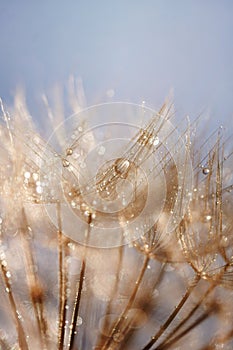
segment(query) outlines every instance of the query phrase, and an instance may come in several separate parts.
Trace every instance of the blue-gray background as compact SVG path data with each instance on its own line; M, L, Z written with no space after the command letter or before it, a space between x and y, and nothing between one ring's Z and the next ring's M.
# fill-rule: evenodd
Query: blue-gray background
M29 104L35 111L40 93L49 89L55 84L65 84L70 74L82 78L88 105L97 102L113 100L140 103L145 100L147 105L158 108L171 89L174 89L174 97L177 113L183 115L188 114L194 117L204 110L209 113L214 124L220 123L224 120L232 124L233 120L233 0L227 0L106 0L33 0L0 0L0 95L7 104L11 102L17 86L24 86Z

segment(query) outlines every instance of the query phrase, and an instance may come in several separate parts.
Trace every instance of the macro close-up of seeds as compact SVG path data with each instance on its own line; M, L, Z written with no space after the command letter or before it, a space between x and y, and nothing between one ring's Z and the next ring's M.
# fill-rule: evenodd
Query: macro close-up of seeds
M2 75L0 87L0 340L0 350L229 350L233 348L233 151L232 57L233 48L231 43L233 6L230 1L168 1L109 4L105 1L99 5L75 1L66 5L52 1L45 4L4 4L0 2L1 51L0 64Z

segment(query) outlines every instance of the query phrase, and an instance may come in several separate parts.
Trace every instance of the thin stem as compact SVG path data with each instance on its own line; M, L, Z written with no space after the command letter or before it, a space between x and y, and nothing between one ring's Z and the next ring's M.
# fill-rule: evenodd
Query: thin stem
M186 291L184 295L177 306L175 308L168 318L160 328L159 330L146 345L147 346L144 346L142 350L149 350L157 341L163 334L180 311L187 300L191 294L193 290L196 286L200 279L200 275L196 275Z
M111 310L111 305L112 301L116 299L117 295L117 290L119 282L119 277L122 265L123 255L123 246L122 244L119 248L119 262L117 266L116 277L117 277L115 281L113 291L112 291L110 299L106 308L106 312L105 313L106 315L110 314ZM104 329L108 328L107 327L107 323L108 323L107 317L104 323L103 328ZM99 346L100 348L100 341L98 338L97 347ZM123 236L122 237L123 239Z
M150 260L149 256L146 255L141 270L137 279L135 283L135 286L133 291L125 308L118 320L112 329L110 337L104 345L102 350L108 349L108 347L112 344L114 335L117 333L119 333L124 322L126 316L129 310L132 306L136 297L137 293L141 283L146 270L148 265L149 260Z
M63 244L64 246L63 239L62 227L61 218L61 213L60 202L58 202L57 205L58 230L57 235L58 233L58 245L59 277L58 275L59 283L59 316L58 337L58 350L62 350L63 348L65 336L65 330L66 310L66 301L67 303L66 289L67 279L66 274L64 270L64 255Z
M169 338L175 334L182 326L186 324L186 323L193 315L199 308L204 300L213 290L216 286L214 284L210 286L203 296L199 301L192 309L185 318L183 318L181 322L173 329L171 333L170 332L159 346L158 349L163 348L163 346L167 344Z
M5 286L10 304L13 316L15 322L18 335L18 338L19 348L23 350L29 350L26 339L25 333L22 325L20 319L21 317L18 311L11 287L11 284L9 280L8 275L9 271L7 270L7 266L5 261L1 260L1 269Z
M43 299L43 291L35 271L35 263L32 244L31 246L29 236L31 232L29 233L30 227L29 227L26 215L24 208L22 210L22 223L21 234L24 253L27 282L28 287L33 308L39 331L39 336L42 347L45 349L47 348L46 344L47 340L47 323L44 316Z
M163 345L161 345L153 349L154 350L166 350L170 348L170 346L174 344L187 334L193 329L199 325L208 318L211 312L212 311L206 311L206 312L202 314L202 315L198 317L196 321L195 321L188 327L183 331L175 337Z
M79 313L80 306L83 287L84 282L85 278L86 262L86 252L87 244L89 240L90 231L91 217L91 213L88 217L88 221L87 223L88 225L87 230L85 234L85 242L83 256L81 267L80 276L77 286L77 292L75 298L73 311L70 329L69 341L68 350L72 350L74 347L74 343L76 332L76 328L77 320Z

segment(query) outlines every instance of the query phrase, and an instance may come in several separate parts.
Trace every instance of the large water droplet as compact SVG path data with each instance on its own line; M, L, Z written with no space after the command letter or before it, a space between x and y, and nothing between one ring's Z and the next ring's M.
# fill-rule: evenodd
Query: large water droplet
M208 167L204 167L202 171L204 175L208 175L210 173L210 169Z
M63 167L69 167L70 163L67 159L62 159L62 163Z
M66 155L69 156L73 154L73 149L71 148L67 148L66 151Z

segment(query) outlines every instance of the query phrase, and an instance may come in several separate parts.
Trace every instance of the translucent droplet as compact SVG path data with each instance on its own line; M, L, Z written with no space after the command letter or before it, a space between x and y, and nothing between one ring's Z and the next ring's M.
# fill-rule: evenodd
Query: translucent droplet
M76 202L72 200L71 203L72 208L75 208L76 206Z
M70 163L67 159L63 159L62 162L63 167L69 167Z
M9 278L11 277L11 275L10 271L7 271L6 273L6 277Z
M16 311L18 319L21 319L22 317L18 310Z
M204 167L202 171L204 175L208 175L210 173L210 169L206 167Z
M227 247L228 243L228 237L224 236L222 236L221 241L221 246L226 247Z
M40 176L36 173L33 173L32 176L34 181L37 181L39 177Z
M24 175L25 179L29 179L31 175L31 173L27 171L24 173Z
M160 142L158 137L157 136L153 138L153 145L156 146L160 143L158 142Z
M73 154L73 149L71 148L67 148L66 151L66 155L69 156Z
M40 194L44 191L43 190L42 186L37 186L36 188L36 192L39 194Z
M81 317L79 315L77 318L76 325L78 326L82 325L83 321Z
M201 273L201 277L206 280L207 278L206 272L204 271L202 272Z

